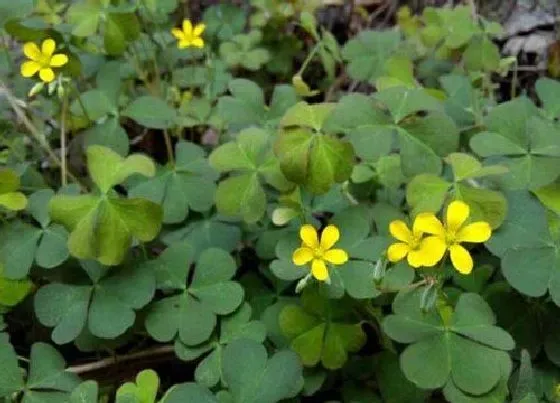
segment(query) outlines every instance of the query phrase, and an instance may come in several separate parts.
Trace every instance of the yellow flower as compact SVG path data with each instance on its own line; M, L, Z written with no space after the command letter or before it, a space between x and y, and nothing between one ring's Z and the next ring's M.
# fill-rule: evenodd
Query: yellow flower
M464 225L470 214L470 210L468 205L461 201L452 201L448 207L446 213L445 225L432 213L422 213L417 216L417 224L419 229L425 233L434 235L426 238L426 240L430 239L432 243L439 243L441 252L438 261L442 258L446 250L449 250L452 263L456 270L463 274L468 274L472 271L473 265L473 260L468 250L460 244L465 242L472 243L479 243L487 241L491 235L491 228L488 222L480 221Z
M52 68L60 68L68 62L68 57L64 54L54 54L56 43L53 39L47 39L42 42L41 49L33 42L24 43L23 50L26 57L30 59L21 65L21 76L28 78L33 76L38 72L41 80L46 83L52 82L55 78L55 74Z
M182 30L178 28L173 28L171 32L175 37L178 41L177 47L181 49L191 47L204 48L204 42L201 36L205 29L205 24L197 24L194 28L190 20L184 20L182 24Z
M414 220L412 231L410 230L405 222L400 220L395 220L390 223L389 228L391 235L399 241L392 244L387 251L387 256L390 262L397 262L407 257L408 264L415 268L423 266L432 267L440 260L445 248L441 249L441 242L430 238L422 238L423 234L418 225L418 220Z
M328 226L322 231L320 241L316 230L312 225L303 225L300 230L300 237L302 241L301 247L295 250L292 257L293 263L298 266L302 266L311 262L311 271L313 276L318 280L323 281L327 280L329 276L326 263L330 263L336 265L343 265L348 259L348 253L342 249L331 249L339 239L340 235L338 228L332 224Z

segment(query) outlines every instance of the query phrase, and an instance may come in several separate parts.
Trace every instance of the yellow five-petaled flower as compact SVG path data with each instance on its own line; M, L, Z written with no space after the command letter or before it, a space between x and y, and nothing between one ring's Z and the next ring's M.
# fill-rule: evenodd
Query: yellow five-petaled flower
M68 57L64 54L54 54L56 47L56 42L51 39L47 39L42 42L41 49L33 42L24 43L23 50L26 57L30 60L23 63L21 67L21 76L28 78L33 76L38 72L41 80L46 83L52 82L55 78L55 74L52 68L60 68L68 62Z
M310 225L303 225L300 230L300 237L302 241L301 247L295 250L292 257L293 263L298 266L302 266L311 262L311 273L317 280L326 281L329 277L327 263L338 265L344 264L348 259L348 254L342 249L331 249L341 236L338 229L335 225L329 225L322 231L320 239L315 228Z
M473 260L468 250L463 247L460 243L479 243L487 241L491 235L491 228L488 222L481 221L464 225L470 214L469 206L465 203L457 200L450 203L446 212L445 225L432 213L422 213L417 215L413 224L413 228L411 232L403 221L397 220L391 222L389 228L391 235L400 242L393 243L387 250L387 256L390 262L397 262L407 257L408 263L413 267L432 267L442 259L447 251L449 251L452 263L456 270L463 274L469 274L473 267Z
M424 266L430 267L435 265L441 259L440 250L440 242L430 238L423 238L423 234L418 225L418 220L416 219L413 224L412 231L410 230L405 222L401 220L395 220L390 223L389 228L391 235L399 241L392 244L387 251L387 256L390 262L398 262L406 257L410 266L416 268Z
M171 32L175 37L178 41L177 46L181 49L191 47L204 48L204 42L201 36L205 29L205 25L201 23L193 27L193 26L190 20L184 20L182 24L182 29L177 28L173 28Z
M449 250L452 264L461 274L468 274L472 271L473 265L473 261L469 251L462 246L461 243L481 243L487 241L491 236L492 231L488 222L480 221L464 225L470 214L470 208L466 203L457 200L450 203L446 212L445 225L432 213L422 213L417 216L418 228L425 233L433 235L426 238L434 243L439 243L438 252L441 260L446 250Z

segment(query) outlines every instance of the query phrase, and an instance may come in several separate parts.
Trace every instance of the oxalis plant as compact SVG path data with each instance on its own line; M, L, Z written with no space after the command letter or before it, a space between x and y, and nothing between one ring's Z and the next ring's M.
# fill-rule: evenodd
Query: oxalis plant
M477 14L474 4L419 10L399 8L392 28L375 29L374 9L351 7L351 24L343 29L326 21L322 1L277 1L217 2L209 7L177 0L0 0L1 51L0 61L0 402L49 403L273 403L278 402L413 403L556 402L560 391L560 82L543 77L520 88L515 59L503 58L496 43L502 26Z

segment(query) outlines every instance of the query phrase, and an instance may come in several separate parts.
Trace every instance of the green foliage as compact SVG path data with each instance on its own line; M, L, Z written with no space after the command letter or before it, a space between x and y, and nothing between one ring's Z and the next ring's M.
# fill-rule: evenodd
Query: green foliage
M422 289L412 292L399 294L393 304L393 315L387 316L383 322L383 329L391 338L399 342L410 344L403 352L400 358L402 370L407 378L421 388L432 389L444 387L449 393L479 395L498 392L502 378L507 379L512 366L507 351L513 349L514 341L508 333L495 325L495 318L490 308L479 295L466 293L461 295L454 310L444 304L435 311L424 313L420 307L420 300L422 296ZM426 357L425 351L432 353Z
M159 205L145 199L135 198L124 199L116 196L110 188L122 182L131 175L136 174L151 176L155 174L154 164L148 157L137 154L124 158L107 148L100 146L89 146L88 151L88 166L92 179L99 189L101 194L93 194L73 196L59 195L52 198L49 204L50 212L53 220L60 223L71 232L68 241L68 247L71 254L79 259L96 259L104 265L117 265L123 260L134 237L143 242L150 241L159 233L162 217L162 211Z
M37 317L42 324L54 328L51 336L53 341L58 344L64 344L74 340L87 328L92 335L103 338L115 338L123 334L134 325L136 317L135 311L141 308L153 299L155 288L155 280L153 272L146 266L136 268L132 266L112 269L100 265L93 261L82 264L82 268L87 274L87 278L77 278L73 283L64 283L54 282L43 287L35 294L34 304Z
M183 243L176 243L166 250L154 263L156 270L157 288L174 292L173 294L153 304L146 316L146 329L154 339L163 342L176 339L188 346L194 346L206 341L211 335L217 323L217 315L227 315L236 310L243 300L243 288L236 282L229 280L234 276L236 269L235 263L226 251L218 249L207 249L201 253L196 262L196 266L191 269L194 252L191 247Z
M0 0L0 23L5 45L0 54L0 402L47 403L263 403L315 401L416 403L425 401L547 403L560 397L560 83L552 78L516 74L516 58L501 56L502 26L484 17L485 4L423 8L418 16L405 6L392 17L392 7L343 6L341 1L252 0L245 5L171 0L20 0ZM396 27L376 28L380 9ZM434 214L445 226L445 235L427 214Z
M291 340L290 347L299 354L304 366L314 366L320 362L327 369L337 369L342 367L348 358L348 353L358 351L365 342L366 336L359 324L350 319L345 309L330 308L328 299L322 297L314 290L310 290L302 295L301 306L293 305L288 305L282 309L279 319L281 330Z

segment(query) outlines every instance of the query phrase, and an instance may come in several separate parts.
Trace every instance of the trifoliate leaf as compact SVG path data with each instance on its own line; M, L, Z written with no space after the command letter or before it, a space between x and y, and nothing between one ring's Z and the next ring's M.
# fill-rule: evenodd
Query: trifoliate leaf
M176 223L184 221L191 209L198 212L208 211L213 206L216 187L214 182L218 175L209 165L202 148L194 144L185 142L178 142L175 148L176 161L174 166L169 168L162 168L153 179L149 179L136 185L130 190L129 195L133 197L140 197L145 198L161 205L163 209L163 223Z
M153 271L147 266L117 268L109 270L98 266L94 261L88 266L89 284L83 281L76 283L60 283L54 282L39 289L35 296L35 312L40 322L46 326L53 327L52 340L58 344L65 344L77 338L87 324L88 329L93 335L103 338L114 338L122 334L134 324L136 316L134 311L141 308L151 301L155 290L155 281Z
M196 262L195 268L191 270L190 263L193 259L194 251L184 243L176 243L168 248L155 262L158 267L157 278L173 278L173 281L162 282L158 280L158 288L173 290L177 292L151 305L146 317L146 328L152 337L161 342L170 341L178 337L181 342L187 345L192 346L205 342L211 335L217 322L217 315L226 315L232 313L241 303L243 299L243 288L236 282L230 280L236 272L236 266L234 261L228 253L219 249L208 249L201 253Z
M441 388L450 383L460 390L473 395L481 395L488 392L497 385L502 377L501 361L510 360L506 351L513 349L515 344L510 335L495 325L495 318L490 308L482 298L476 294L464 293L459 298L452 317L441 315L437 309L425 313L421 308L422 289L402 292L398 295L393 304L393 314L386 317L382 325L385 332L397 342L409 344L400 357L401 367L407 379L423 389ZM431 351L427 356L424 351Z
M290 347L298 353L305 366L314 366L321 362L326 369L337 369L342 367L348 358L348 353L358 351L366 341L366 336L357 320L353 320L352 316L343 308L336 308L329 304L328 299L320 296L315 288L306 288L302 296L302 305L289 305L283 308L280 314L279 321L282 332L290 341Z
M226 347L223 354L222 369L223 376L232 398L232 403L275 403L285 399L293 397L299 392L303 385L302 368L297 356L294 352L285 350L277 352L270 359L265 348L262 344L254 341L241 339L233 342Z

